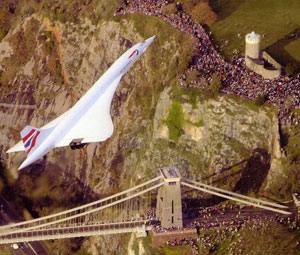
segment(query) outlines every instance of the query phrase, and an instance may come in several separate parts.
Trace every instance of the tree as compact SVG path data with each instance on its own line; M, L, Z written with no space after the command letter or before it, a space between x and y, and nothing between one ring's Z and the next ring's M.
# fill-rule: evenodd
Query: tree
M218 96L222 87L222 85L219 75L215 73L215 74L212 75L212 78L210 82L210 89L214 97Z
M262 106L265 102L265 96L262 94L258 94L255 100L255 104L258 106Z
M192 15L195 20L200 23L204 23L210 26L217 20L217 15L212 9L208 2L199 2L193 7L192 11Z

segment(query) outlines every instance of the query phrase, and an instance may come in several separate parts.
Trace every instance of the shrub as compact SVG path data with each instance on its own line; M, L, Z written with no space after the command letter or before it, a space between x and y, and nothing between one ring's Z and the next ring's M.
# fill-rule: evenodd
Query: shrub
M255 100L255 104L258 106L262 106L265 102L265 96L261 94L258 94L258 95Z
M216 13L214 12L213 11L208 2L199 2L192 10L192 15L196 21L200 23L204 23L210 26L211 25L216 21L217 17Z

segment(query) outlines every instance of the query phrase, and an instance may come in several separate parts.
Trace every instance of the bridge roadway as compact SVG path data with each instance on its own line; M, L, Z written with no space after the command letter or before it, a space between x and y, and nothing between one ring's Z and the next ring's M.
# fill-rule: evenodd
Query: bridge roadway
M56 228L46 229L37 229L31 230L27 232L17 232L12 234L4 235L0 237L0 244L4 244L20 242L24 242L42 240L48 240L62 238L86 237L88 236L103 235L125 233L137 232L137 236L146 236L146 230L150 230L152 228L146 225L150 220L136 220L134 221L120 222L106 223L90 224L86 223L82 224L69 225L65 226L61 225Z

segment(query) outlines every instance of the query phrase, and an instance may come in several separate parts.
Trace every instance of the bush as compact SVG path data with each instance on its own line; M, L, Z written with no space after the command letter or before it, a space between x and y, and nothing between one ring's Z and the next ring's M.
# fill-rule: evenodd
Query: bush
M216 13L214 12L213 11L208 2L200 2L192 8L192 15L195 20L200 23L204 23L208 25L209 26L213 24L216 21L217 17Z
M258 106L262 106L265 102L265 96L261 94L258 94L258 95L255 100L255 104Z

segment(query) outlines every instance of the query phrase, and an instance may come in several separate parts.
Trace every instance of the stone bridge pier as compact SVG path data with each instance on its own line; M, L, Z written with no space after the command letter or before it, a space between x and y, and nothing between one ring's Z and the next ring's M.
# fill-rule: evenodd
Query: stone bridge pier
M161 227L166 228L177 227L182 228L183 224L182 217L182 211L181 190L180 183L181 177L177 169L170 167L172 168L160 168L160 172L163 177L164 181L164 185L158 189L157 199L156 214L158 218L161 222Z

